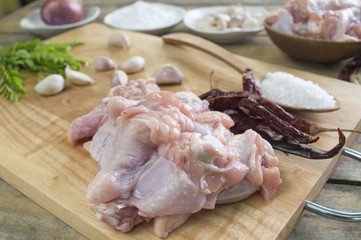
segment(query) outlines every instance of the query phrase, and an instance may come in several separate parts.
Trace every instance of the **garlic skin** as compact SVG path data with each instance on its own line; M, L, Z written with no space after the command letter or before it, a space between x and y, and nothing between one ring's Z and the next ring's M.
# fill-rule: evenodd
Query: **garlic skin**
M163 84L181 84L182 81L184 77L183 73L177 67L173 65L168 64L160 67L152 74L152 78L153 76L156 80L156 83L160 85Z
M103 56L101 56L94 59L93 64L96 70L99 71L106 71L113 70L116 66L115 62L111 59L107 57Z
M63 76L62 76L58 74L52 74L43 79L42 81L38 82L34 89L36 92L42 95L47 96L54 95L60 92L64 89L65 83Z
M124 33L118 33L120 32L116 33L115 33L109 38L108 43L111 46L119 47L123 49L128 49L130 47L131 43L130 39L128 35Z
M122 70L116 70L113 74L111 78L111 87L117 86L119 85L123 85L127 84L128 80L128 75Z
M65 69L65 74L66 78L70 80L72 84L77 85L90 85L95 83L95 81L87 75L81 72L73 70L68 66Z
M145 64L146 63L144 58L139 56L135 56L125 61L118 66L118 68L122 70L128 74L133 73L134 73L138 72L144 68Z

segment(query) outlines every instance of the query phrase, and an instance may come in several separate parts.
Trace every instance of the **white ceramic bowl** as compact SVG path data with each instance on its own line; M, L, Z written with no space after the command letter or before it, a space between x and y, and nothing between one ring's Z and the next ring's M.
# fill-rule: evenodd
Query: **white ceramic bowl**
M239 42L251 36L256 34L264 29L263 22L262 20L259 27L251 28L231 28L223 30L209 30L202 28L198 27L198 21L206 14L214 14L224 10L230 6L213 6L211 7L206 7L194 9L187 11L184 17L183 21L187 28L188 28L197 34L210 40L214 42L221 43L228 43ZM246 11L250 12L252 14L258 14L265 18L268 14L268 11L264 7L250 6L244 6Z
M112 27L126 30L135 31L156 35L160 35L168 31L183 20L185 10L180 7L168 4L149 2L137 2L130 5L125 6L114 11L110 13L104 17L104 23ZM136 6L136 4L147 4L146 6L154 9L156 8L162 11L166 11L167 15L163 19L161 15L156 16L158 20L162 20L158 23L153 23L148 26L142 25L130 25L128 21L124 20L126 15L129 13L129 9ZM137 12L136 10L133 17L131 18L136 19L142 17L152 20L150 15L137 16ZM141 19L138 21L141 22Z
M43 37L50 37L61 33L68 30L88 23L95 20L99 16L100 12L100 8L96 6L92 7L84 7L84 16L82 20L78 22L69 24L57 25L49 25L43 22L41 18L40 9L37 9L22 19L21 18L20 24L21 28Z

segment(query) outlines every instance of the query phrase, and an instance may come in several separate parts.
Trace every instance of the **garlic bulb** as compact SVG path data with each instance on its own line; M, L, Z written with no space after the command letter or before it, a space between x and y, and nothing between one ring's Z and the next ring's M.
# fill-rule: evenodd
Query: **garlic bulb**
M43 79L42 81L38 82L34 89L39 94L47 96L54 95L60 92L64 89L65 83L63 76L62 76L58 74L52 74Z
M127 84L128 80L128 76L127 75L124 71L120 70L118 70L114 72L111 78L111 87L113 87L119 85L123 85Z
M145 65L145 60L144 58L139 56L135 56L125 61L118 66L118 68L124 71L129 74L130 73L135 73L143 69Z
M108 71L113 69L117 66L116 65L113 60L109 58L104 56L100 56L95 59L93 63L94 66L97 71Z
M114 33L109 39L108 44L111 46L119 47L123 49L127 49L129 48L131 43L130 39L127 34L117 32L119 33Z
M159 68L154 72L152 76L156 79L156 83L159 84L180 84L182 81L183 77L184 77L182 72L175 66L171 65L167 64L169 65L164 65Z
M95 83L94 80L87 75L81 72L73 70L68 66L65 69L65 74L66 78L70 80L71 82L72 83L76 85L90 85Z

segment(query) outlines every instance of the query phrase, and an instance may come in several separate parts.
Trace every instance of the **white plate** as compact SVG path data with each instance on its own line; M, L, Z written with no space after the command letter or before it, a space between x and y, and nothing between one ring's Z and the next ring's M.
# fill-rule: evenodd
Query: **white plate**
M197 27L197 23L201 17L202 17L206 14L214 14L229 8L229 6L211 6L213 7L208 7L193 9L186 12L183 22L188 28L197 34L210 40L215 42L222 43L229 43L238 42L243 40L251 36L256 34L264 29L264 25L254 28L231 28L223 30L209 30ZM264 7L250 6L244 6L246 11L248 11L251 15L256 14L265 17L268 15L268 11Z
M65 31L88 23L94 20L99 16L100 12L100 8L95 6L95 7L84 8L84 16L82 20L78 22L69 24L57 25L49 25L43 22L41 18L40 9L37 9L22 19L21 18L20 24L21 28L43 37L49 37L60 33Z
M139 1L134 3L118 9L110 13L104 17L104 23L112 27L118 28L126 30L137 31L156 35L160 35L168 31L173 27L182 21L185 11L183 8L168 4L149 2L145 2ZM144 12L144 8L149 9L156 13L155 10L160 11L165 14L153 14L150 12ZM140 24L145 21L148 24ZM129 19L133 19L131 24ZM130 11L134 14L129 15Z

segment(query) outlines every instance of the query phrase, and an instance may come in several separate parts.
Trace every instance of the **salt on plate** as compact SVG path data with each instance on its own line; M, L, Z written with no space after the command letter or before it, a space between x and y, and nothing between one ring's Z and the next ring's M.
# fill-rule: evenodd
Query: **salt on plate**
M108 25L119 28L128 30L139 31L149 33L153 33L157 34L162 32L169 28L170 28L182 21L185 12L183 8L167 4L151 2L136 1L135 3L125 6L116 10L109 14L104 18L104 22Z
M267 73L264 80L262 80L259 86L259 89L262 96L267 99L283 105L302 108L309 109L326 109L334 107L336 103L334 97L330 95L323 89L318 85L309 80L308 81L285 72L275 72L273 73Z

